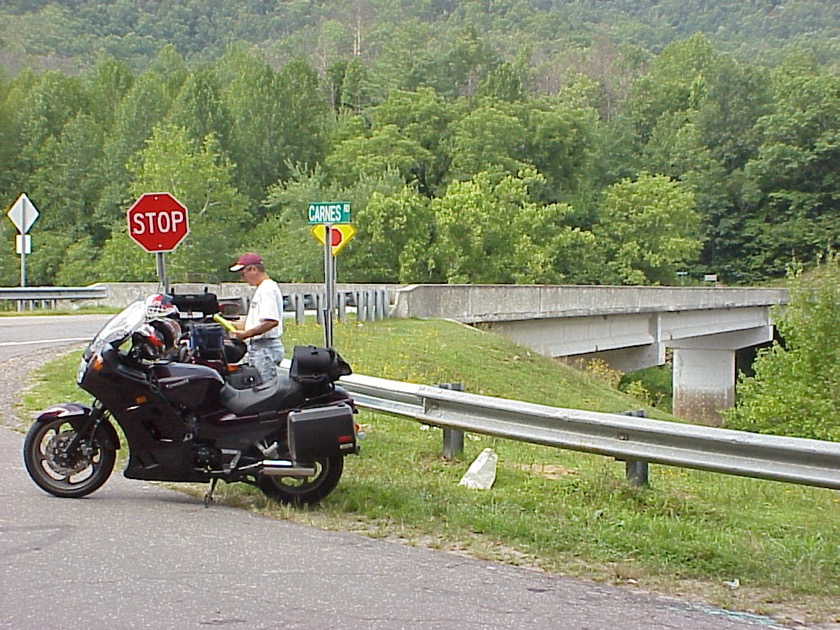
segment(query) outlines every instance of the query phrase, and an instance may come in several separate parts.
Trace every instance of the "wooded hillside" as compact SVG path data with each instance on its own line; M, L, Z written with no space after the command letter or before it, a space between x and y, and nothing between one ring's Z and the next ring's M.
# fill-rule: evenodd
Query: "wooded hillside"
M538 1L188 1L6 1L0 14L0 197L9 206L24 190L43 214L32 231L35 251L27 257L29 284L66 284L154 278L154 262L126 236L125 211L142 192L168 190L190 208L191 236L168 258L173 279L224 277L227 264L244 248L263 251L276 278L289 281L322 279L320 250L309 232L304 210L310 201L350 200L357 235L339 257L342 281L606 283L677 283L715 273L726 283L756 283L780 276L793 261L809 264L837 245L840 222L840 87L838 43L840 16L829 1ZM0 284L18 284L18 259L10 245L0 247ZM3 220L0 242L11 244L14 227Z

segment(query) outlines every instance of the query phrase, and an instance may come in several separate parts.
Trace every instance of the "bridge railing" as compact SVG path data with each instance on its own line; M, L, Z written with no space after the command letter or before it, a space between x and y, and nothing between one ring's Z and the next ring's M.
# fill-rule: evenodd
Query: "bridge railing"
M125 294L113 300L108 300L112 293L107 285L94 285L87 287L0 287L0 302L17 302L17 311L45 308L55 309L60 301L106 301L109 306L122 307L134 300L156 291L156 284L136 285L127 284L118 288L117 293ZM369 321L387 318L390 313L390 294L393 290L360 285L360 287L341 288L337 292L336 315L340 321L345 321L352 312L359 321ZM323 324L326 300L324 291L296 287L284 291L284 307L286 311L294 312L296 323L302 323L306 312L315 312L318 323ZM201 292L203 288L197 285L181 292ZM240 296L244 313L247 308L248 298Z
M0 301L12 301L17 302L17 311L31 310L37 307L46 308L56 308L58 301L65 301L96 300L108 298L108 288L100 285L92 285L85 287L0 287Z
M360 407L451 430L469 432L609 456L626 462L629 480L647 479L647 464L652 463L840 490L840 443L760 434L614 414L559 408L359 375L341 378L340 385L349 391Z

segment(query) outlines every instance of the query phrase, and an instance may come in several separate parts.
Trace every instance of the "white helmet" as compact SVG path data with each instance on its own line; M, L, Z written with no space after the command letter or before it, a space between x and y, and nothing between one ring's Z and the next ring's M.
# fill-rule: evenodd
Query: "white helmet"
M147 321L167 317L177 317L179 314L177 307L173 304L171 296L164 294L154 294L145 299L145 304L146 312L145 316Z

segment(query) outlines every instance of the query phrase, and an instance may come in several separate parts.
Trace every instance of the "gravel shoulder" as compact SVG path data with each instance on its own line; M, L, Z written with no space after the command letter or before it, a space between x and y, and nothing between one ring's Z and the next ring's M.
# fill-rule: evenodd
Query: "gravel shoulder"
M24 355L11 358L0 362L0 413L0 425L5 426L22 433L27 431L33 419L26 413L21 404L22 394L33 385L33 375L36 370L65 353L82 351L84 344L72 344L58 347L49 346L38 349Z

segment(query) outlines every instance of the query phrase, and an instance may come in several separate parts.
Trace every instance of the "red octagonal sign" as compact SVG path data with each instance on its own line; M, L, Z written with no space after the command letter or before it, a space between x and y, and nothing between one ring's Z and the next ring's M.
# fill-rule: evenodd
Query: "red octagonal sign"
M129 236L148 252L168 252L174 250L189 232L187 208L172 195L165 193L144 193L132 206L127 213Z

